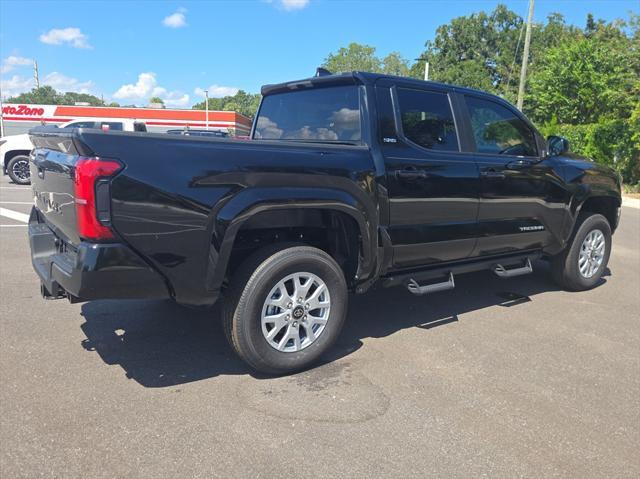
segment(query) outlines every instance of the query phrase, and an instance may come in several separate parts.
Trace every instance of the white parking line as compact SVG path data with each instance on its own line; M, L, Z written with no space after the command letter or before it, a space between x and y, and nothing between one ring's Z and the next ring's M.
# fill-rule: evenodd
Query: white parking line
M15 227L26 227L29 225L25 224L12 225L4 224L0 224L0 227L4 227L8 228Z
M34 203L32 202L26 202L10 201L6 201L0 200L0 203L5 204L14 204L27 205L31 205Z
M28 223L29 217L29 215L21 213L11 210L3 208L0 207L0 216L2 216L19 221L24 223Z

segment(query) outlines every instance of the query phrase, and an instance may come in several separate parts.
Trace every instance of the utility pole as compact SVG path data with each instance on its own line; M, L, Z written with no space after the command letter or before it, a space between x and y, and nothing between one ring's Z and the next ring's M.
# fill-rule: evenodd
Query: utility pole
M205 124L205 128L208 132L209 128L209 115L208 98L209 100L208 94L208 90L204 90L205 96L205 109L206 113Z
M36 88L40 88L39 76L38 69L37 61L35 59L33 63L34 69L34 78L35 86Z
M517 101L517 108L522 111L523 105L525 87L527 70L532 27L534 7L534 0L529 0L529 6L527 24L526 28L524 48L522 62L519 86Z

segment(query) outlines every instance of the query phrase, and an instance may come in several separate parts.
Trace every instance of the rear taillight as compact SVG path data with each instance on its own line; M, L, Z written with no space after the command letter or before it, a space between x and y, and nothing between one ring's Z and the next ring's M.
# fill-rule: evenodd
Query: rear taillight
M110 227L110 202L109 179L122 168L121 164L114 160L82 157L76 162L74 184L78 233L81 238L91 240L107 240L115 237Z

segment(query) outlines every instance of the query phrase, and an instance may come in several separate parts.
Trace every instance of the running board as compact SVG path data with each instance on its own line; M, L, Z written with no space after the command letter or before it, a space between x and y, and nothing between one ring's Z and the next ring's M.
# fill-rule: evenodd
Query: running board
M410 293L417 295L423 295L447 290L455 288L453 273L449 272L449 277L448 281L420 286L415 279L410 279L407 284L407 288Z
M496 264L493 268L493 272L498 276L502 278L510 278L523 275L532 273L533 271L530 259L527 258L524 266L510 269L506 269L505 267L500 264Z

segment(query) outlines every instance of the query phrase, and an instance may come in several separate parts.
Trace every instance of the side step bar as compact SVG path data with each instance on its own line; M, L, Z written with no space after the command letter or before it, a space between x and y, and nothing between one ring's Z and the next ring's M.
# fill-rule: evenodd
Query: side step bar
M408 281L407 288L410 293L417 295L422 295L448 290L455 288L455 284L454 280L453 273L449 272L449 276L448 281L420 286L415 279L411 279Z
M532 273L533 269L529 258L527 258L525 262L524 266L510 269L506 269L505 267L500 264L496 264L493 268L493 272L498 276L502 278L510 278L518 276Z

